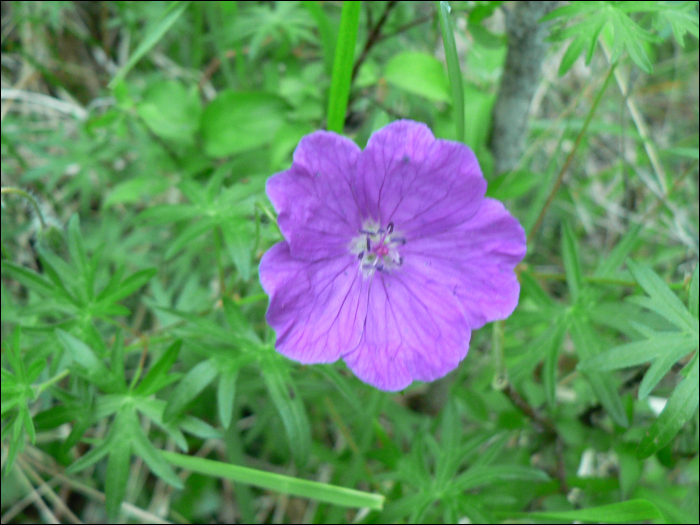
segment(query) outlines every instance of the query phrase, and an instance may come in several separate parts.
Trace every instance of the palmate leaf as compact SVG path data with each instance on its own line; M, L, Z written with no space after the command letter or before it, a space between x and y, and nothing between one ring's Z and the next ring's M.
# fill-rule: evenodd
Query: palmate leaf
M661 40L658 36L643 27L630 17L628 13L650 13L654 15L656 29L662 29L665 24L669 24L676 39L683 46L686 33L698 37L698 20L691 2L676 3L666 2L626 2L578 1L566 5L555 10L543 17L542 21L558 20L565 23L577 17L577 22L562 29L553 31L552 40L561 41L573 38L564 55L560 65L559 74L563 75L570 69L577 58L584 52L588 65L595 50L598 38L601 32L611 38L612 62L616 62L625 49L635 64L649 74L653 68L643 42L657 42Z
M686 308L664 281L649 268L629 260L628 266L635 279L649 296L644 297L634 296L629 300L658 314L677 327L676 331L657 331L639 324L638 331L646 337L642 340L620 345L590 358L579 364L579 368L587 374L635 366L651 361L652 365L646 372L639 389L639 398L644 399L670 370L673 365L689 353L699 348L699 328L694 314ZM648 457L668 443L694 414L698 406L698 358L697 351L691 362L688 374L675 389L662 413L653 424L640 444L638 451L638 457ZM689 297L691 302L696 299L697 267L691 281Z

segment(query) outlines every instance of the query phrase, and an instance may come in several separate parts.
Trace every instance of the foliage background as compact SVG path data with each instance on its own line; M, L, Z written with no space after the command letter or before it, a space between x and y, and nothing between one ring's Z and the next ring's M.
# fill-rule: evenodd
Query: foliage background
M516 168L497 175L489 148L491 115L506 54L505 15L514 6L500 2L451 2L455 47L444 46L437 14L444 5L426 2L205 2L5 2L2 6L2 522L433 522L525 520L698 523L698 14L695 2L572 2L547 16L549 49L532 105L525 151ZM389 395L361 383L341 365L300 366L274 353L274 335L264 322L267 299L257 280L258 259L280 236L263 189L268 176L287 167L300 137L329 123L363 146L372 132L398 117L426 122L440 138L461 136L477 153L493 196L503 200L529 233L528 255L519 269L522 300L512 317L474 333L468 358L445 380Z

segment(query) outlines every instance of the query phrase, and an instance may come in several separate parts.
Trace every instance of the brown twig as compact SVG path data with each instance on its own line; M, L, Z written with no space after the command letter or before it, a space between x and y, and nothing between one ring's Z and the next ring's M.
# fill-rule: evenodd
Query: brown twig
M398 2L397 0L391 0L386 4L385 9L380 19L371 31L364 48L360 56L355 63L352 71L351 82L355 80L361 66L371 49L379 40L380 32L386 21L391 10L395 7Z
M502 390L514 406L518 409L538 426L545 434L549 438L554 440L555 444L556 467L554 473L559 482L560 491L564 494L569 493L569 488L566 479L566 473L563 452L563 448L564 444L557 431L552 421L547 417L543 415L528 403L515 389L509 382Z

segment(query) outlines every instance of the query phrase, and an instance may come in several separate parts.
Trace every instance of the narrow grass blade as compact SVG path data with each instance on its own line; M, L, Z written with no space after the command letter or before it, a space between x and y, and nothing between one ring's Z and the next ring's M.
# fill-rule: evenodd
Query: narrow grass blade
M146 54L156 45L183 13L190 3L177 1L171 3L164 13L162 17L148 32L143 40L136 49L125 65L115 76L107 86L111 89L122 80L123 80L128 73L141 59Z
M578 510L555 512L535 512L510 514L510 516L521 517L530 520L544 520L558 522L592 522L615 523L634 523L649 520L659 520L663 518L656 506L649 501L638 499Z
M381 510L384 502L384 496L331 485L229 464L171 452L163 451L162 455L173 465L201 474L225 478L242 483L295 496L302 497L346 507L360 508L365 507L375 510Z
M440 26L442 34L449 79L452 92L453 104L453 116L455 120L456 132L456 137L461 143L464 139L465 122L464 107L464 89L461 70L457 53L453 27L449 14L450 10L449 2L441 1L437 3Z
M352 80L352 74L356 41L359 24L361 2L345 1L342 8L338 39L336 47L329 97L327 121L327 130L342 133L346 114Z

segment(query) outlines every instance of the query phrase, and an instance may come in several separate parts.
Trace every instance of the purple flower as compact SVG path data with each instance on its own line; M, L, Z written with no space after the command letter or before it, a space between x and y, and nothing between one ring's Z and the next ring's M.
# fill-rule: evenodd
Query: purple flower
M520 287L513 270L527 252L524 229L500 202L485 197L486 184L473 151L461 143L435 139L427 125L401 119L374 133L363 152L353 141L331 132L317 131L303 138L295 151L291 168L268 179L266 192L278 213L278 223L285 240L273 246L263 257L259 267L262 286L271 298L266 319L277 335L276 348L281 354L302 363L331 363L341 358L362 381L386 391L402 390L414 380L431 381L448 374L467 355L471 332L489 322L508 317L517 305Z

